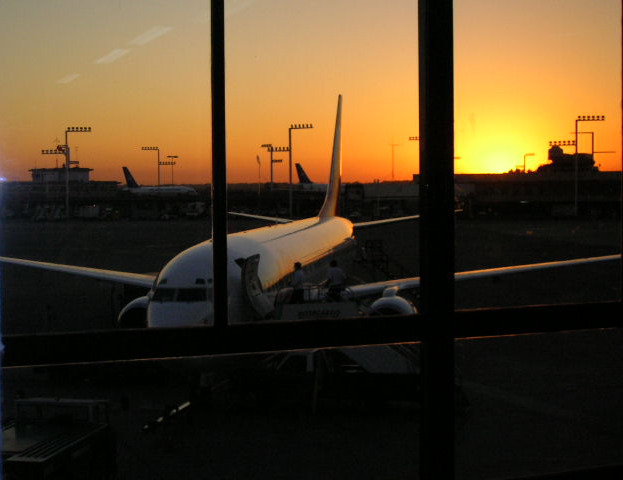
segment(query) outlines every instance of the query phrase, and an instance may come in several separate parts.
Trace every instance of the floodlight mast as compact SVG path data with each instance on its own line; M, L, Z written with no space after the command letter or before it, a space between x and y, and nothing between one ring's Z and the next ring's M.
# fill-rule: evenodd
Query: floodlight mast
M43 149L41 150L41 154L61 155L65 155L65 153L66 145L61 145L59 144L56 149ZM56 163L56 167L58 170L58 158L55 158ZM36 162L35 164L35 170L36 168Z
M174 185L174 177L173 168L176 164L176 161L172 160L174 159L178 159L180 157L176 155L169 155L166 157L170 160L168 161L160 162L160 165L167 166L171 165L171 185Z
M605 115L577 115L575 122L575 162L574 199L574 212L575 216L578 216L579 210L579 184L578 161L578 123L586 121L605 121Z
M157 182L158 188L160 185L160 154L159 147L157 146L145 146L141 147L141 150L148 151L156 151L157 153Z
M272 192L273 186L273 159L272 144L266 143L261 145L262 148L266 148L267 150L270 154L270 189Z
M420 140L419 136L409 136L408 139L410 141L418 141ZM419 163L418 165L418 172L419 170Z
M392 143L388 144L391 148L391 178L393 182L395 178L394 175L395 155L395 147L397 146L401 146L401 144L397 144L393 143L393 139L392 138Z
M282 163L282 159L273 159L273 152L284 152L289 151L289 147L275 147L271 144L262 144L261 147L266 148L270 155L270 188L272 192L274 183L273 168L274 163Z
M89 127L67 127L65 131L65 143L62 150L65 155L65 217L69 219L69 181L70 165L80 163L77 161L71 161L70 149L68 141L68 137L69 133L90 133L92 129Z
M292 190L292 130L305 129L309 129L313 128L313 124L291 124L288 130L288 134L289 142L288 146L289 158L289 212L290 218L293 218L293 213Z

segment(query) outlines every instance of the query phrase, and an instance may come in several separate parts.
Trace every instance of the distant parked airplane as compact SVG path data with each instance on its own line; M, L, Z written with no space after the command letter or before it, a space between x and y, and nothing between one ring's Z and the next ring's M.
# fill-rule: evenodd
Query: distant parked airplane
M249 214L238 214L247 217L273 221L279 224L227 235L228 263L227 267L230 322L235 323L276 316L277 301L281 290L290 284L295 262L300 262L310 281L321 275L323 279L330 261L355 247L354 232L362 228L418 218L419 215L365 222L353 223L337 214L340 186L341 158L341 121L342 99L340 95L338 102L330 176L324 202L317 216L300 220L256 216ZM179 253L158 274L142 274L4 257L0 257L0 263L13 264L84 276L101 280L144 287L150 291L126 305L119 314L118 323L128 326L171 327L214 324L213 309L212 240L207 240ZM413 314L417 310L409 299L400 295L401 291L420 287L420 277L411 277L349 286L342 296L345 302L314 303L323 298L323 292L318 288L317 296L299 307L309 309L302 312L306 318L330 318L340 311L338 306L358 297L377 298L369 305L368 312L374 314ZM413 365L404 355L387 345L371 349L341 349L369 372L409 372ZM455 273L456 281L588 263L619 260L620 254L605 256ZM356 311L344 315L353 317ZM127 183L134 182L130 175Z
M195 188L184 186L174 186L170 185L164 186L140 186L133 177L128 167L122 166L127 185L127 186L123 188L133 194L140 195L156 195L169 196L192 195L197 195Z
M275 313L276 299L280 290L290 284L295 262L300 262L310 281L324 275L330 261L355 247L354 231L367 227L415 219L420 215L355 223L337 215L340 186L341 158L341 121L342 99L340 95L338 102L330 176L324 202L317 216L298 220L243 214L237 215L271 221L279 224L232 234L227 237L228 255L229 311L231 323L248 321L254 318L271 318ZM213 309L212 240L207 240L179 253L158 274L144 274L59 264L5 257L0 257L0 262L74 274L102 280L149 288L149 293L126 304L119 316L118 323L132 326L165 327L213 324ZM402 291L420 287L420 277L411 277L349 286L344 298L368 297L377 298L370 306L370 312L385 314L407 314L416 312L415 306L406 298L398 295ZM455 273L457 281L596 262L621 260L620 254L560 261L537 264L503 267ZM312 305L312 319L336 309L319 308ZM135 182L124 167L130 187Z
M327 184L319 184L312 181L306 173L300 163L296 163L295 165L299 182L296 187L303 190L312 191L320 191L324 192L327 188Z

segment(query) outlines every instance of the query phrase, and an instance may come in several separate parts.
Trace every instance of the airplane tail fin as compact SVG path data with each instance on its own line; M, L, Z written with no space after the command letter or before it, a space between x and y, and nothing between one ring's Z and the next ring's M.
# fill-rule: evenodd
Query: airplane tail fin
M341 122L342 96L338 95L338 102L334 138L330 176L324 202L319 214L319 218L325 218L337 216L338 210L341 176Z
M137 188L140 186L139 185L133 177L130 171L127 167L124 166L122 167L126 182L126 183L129 188Z
M295 165L299 182L299 183L304 184L312 184L314 183L309 177L304 170L301 164L300 163L296 163Z

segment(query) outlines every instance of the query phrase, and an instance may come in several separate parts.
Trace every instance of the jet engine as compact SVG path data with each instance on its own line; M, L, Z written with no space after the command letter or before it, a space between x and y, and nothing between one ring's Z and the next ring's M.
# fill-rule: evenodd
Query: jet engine
M376 300L370 305L371 315L387 315L410 314L417 313L417 310L413 303L403 297L397 295L399 288L395 286L393 287L389 287L384 290L382 297Z
M126 305L121 311L118 316L117 321L120 327L125 328L143 328L147 326L147 310L149 302L150 301L148 296L143 296L135 299Z

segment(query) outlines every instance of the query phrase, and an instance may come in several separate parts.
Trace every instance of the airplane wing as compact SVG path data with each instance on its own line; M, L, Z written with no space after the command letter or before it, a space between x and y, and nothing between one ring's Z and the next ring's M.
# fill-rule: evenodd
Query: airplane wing
M294 220L284 218L264 216L230 211L228 214L248 218L259 220L267 221L277 223L289 223Z
M411 215L413 216L408 216L393 218L378 220L355 223L353 225L353 229L358 229L385 224L401 222L420 218L420 215ZM264 216L230 211L228 214L238 216L259 220L267 221L277 223L288 223L294 220L284 218Z
M524 272L537 271L547 269L609 261L620 260L622 256L619 254L605 256L584 258L550 262L493 268L470 271L460 272L455 273L455 281L492 277ZM382 293L387 287L396 287L400 290L405 290L419 287L420 283L420 277L411 277L407 278L355 285L348 287L348 293L353 297L363 297Z
M412 220L421 218L419 214L413 215L400 217L377 220L356 223L352 224L355 230L363 228L391 223L395 223ZM459 213L463 211L462 209L456 209L454 213Z
M358 229L391 223L394 223L411 220L420 218L420 214L416 215L407 216L392 218L355 223L353 223L353 228Z
M60 264L5 257L0 257L0 263L5 263L24 266L65 273L79 275L101 280L148 288L151 288L156 277L154 274L141 274L100 269Z

